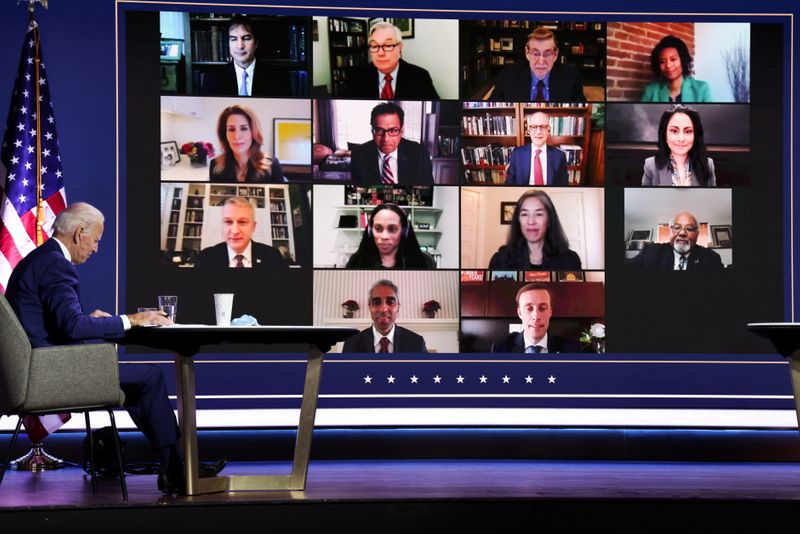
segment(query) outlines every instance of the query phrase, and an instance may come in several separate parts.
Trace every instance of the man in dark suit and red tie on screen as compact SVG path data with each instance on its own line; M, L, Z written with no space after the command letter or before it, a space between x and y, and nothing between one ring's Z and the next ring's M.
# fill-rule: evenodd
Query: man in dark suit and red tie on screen
M431 159L427 150L423 145L403 138L404 110L393 102L378 104L371 112L371 128L373 135L373 140L351 147L351 166L352 180L357 183L372 184L429 185L434 184Z
M699 233L699 226L696 218L693 214L684 211L675 215L669 223L671 235L669 243L655 243L647 244L636 257L629 261L629 265L642 269L656 270L701 271L714 271L723 270L724 266L718 253L714 251L697 244Z
M532 143L515 148L511 155L505 181L506 185L568 186L568 176L566 156L562 151L546 145L550 132L550 118L548 114L541 112L537 112L528 116L526 120L528 133Z
M124 337L126 329L150 325L167 325L172 323L162 311L151 311L119 316L113 316L101 310L85 313L80 302L80 284L75 266L85 263L97 250L104 230L104 218L101 212L89 204L75 203L60 212L53 223L54 235L17 264L9 280L6 296L34 348L79 343L89 340L100 339L112 340ZM179 433L173 409L169 400L162 369L149 364L119 366L120 387L125 394L125 406L135 424L145 435L161 460L157 486L164 492L184 491L183 465L177 445ZM203 470L206 476L214 475L225 466L222 462Z
M224 203L222 213L223 236L225 241L214 246L205 248L199 254L195 266L202 269L241 268L274 269L284 269L288 267L286 262L280 252L271 246L253 241L252 236L256 227L255 209L248 199L241 197L230 197Z
M540 26L529 34L525 49L527 62L516 63L504 69L498 74L490 100L500 102L585 102L582 82L579 71L575 66L559 62L559 53L555 36L551 30Z
M526 353L530 354L553 353L580 353L581 349L578 343L558 336L549 332L549 324L553 313L552 296L546 285L539 283L531 283L522 287L516 295L517 313L522 323L522 332L513 333L494 343L491 350L494 353Z
M395 26L387 22L379 22L371 27L368 45L370 56L370 64L353 69L346 82L346 88L341 96L355 98L378 98L388 100L400 99L413 100L431 100L439 98L428 71L402 59L403 44L401 31Z
M255 32L252 21L245 16L235 15L231 19L228 25L228 41L231 60L220 70L205 72L202 84L202 93L208 95L233 96L286 96L291 94L290 84L287 76L277 69L270 69L264 64L258 64L256 53L259 45L259 41Z
M376 282L370 290L368 303L373 325L348 339L344 343L342 353L428 353L423 337L395 323L400 308L400 304L397 286L391 281L384 279Z

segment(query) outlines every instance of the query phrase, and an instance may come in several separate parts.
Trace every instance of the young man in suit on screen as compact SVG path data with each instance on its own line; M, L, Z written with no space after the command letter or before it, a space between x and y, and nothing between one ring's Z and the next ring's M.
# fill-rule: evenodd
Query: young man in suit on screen
M395 323L400 307L397 285L388 280L384 279L375 283L370 290L368 303L373 325L348 339L344 343L342 353L428 353L423 337Z
M505 183L509 185L568 186L567 160L563 152L555 147L551 147L546 144L550 134L550 116L540 111L528 116L526 120L528 133L532 143L515 148L511 155Z
M492 345L491 353L527 353L531 354L550 353L580 353L581 349L578 343L558 336L549 332L549 323L553 313L552 296L546 285L539 283L531 283L522 287L516 295L517 313L522 322L523 328L522 332L510 334Z
M407 62L402 57L403 44L401 31L395 26L387 22L379 22L372 26L368 46L370 54L370 64L353 69L349 76L345 90L340 96L355 98L365 98L430 100L439 98L429 73L425 69Z

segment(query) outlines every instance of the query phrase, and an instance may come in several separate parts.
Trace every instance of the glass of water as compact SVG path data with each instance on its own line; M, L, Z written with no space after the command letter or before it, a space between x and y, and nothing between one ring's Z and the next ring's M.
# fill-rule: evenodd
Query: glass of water
M164 312L170 320L174 323L176 322L177 304L178 296L158 296L158 309Z

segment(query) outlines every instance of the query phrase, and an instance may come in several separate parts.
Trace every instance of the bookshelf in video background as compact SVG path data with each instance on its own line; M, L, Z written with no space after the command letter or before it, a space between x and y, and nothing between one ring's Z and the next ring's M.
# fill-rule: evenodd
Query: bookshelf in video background
M404 210L423 250L433 257L438 268L441 262L441 253L437 247L442 236L439 224L443 210L432 205L435 188L428 186L376 185L369 186L346 185L344 191L344 204L336 207L338 219L337 224L337 235L334 246L335 251L338 255L337 263L341 266L345 265L348 259L357 249L363 233L368 224L369 215L378 204L391 203L398 205Z
M570 63L579 69L584 85L605 86L606 36L604 23L567 21L560 22L520 20L487 20L469 21L461 20L460 25L460 89L463 100L482 100L493 86L493 82L500 70L513 63L526 61L525 48L527 35L540 25L550 29L556 34L559 52L557 60L561 63Z
M520 103L496 103L484 102L464 102L462 106L461 129L461 153L465 183L503 184L506 177L506 169L514 148L530 142L526 130L525 117L537 111L546 112L550 117L550 136L547 144L563 151L567 159L570 186L588 183L587 169L590 151L592 104L576 103L564 104Z
M367 64L369 60L367 49L367 24L365 20L337 17L328 17L328 31L330 58L331 79L334 96L340 96L347 86L347 82L353 69Z
M257 16L249 16L254 32L258 35L259 43L256 55L257 61L270 69L271 76L288 80L292 96L307 96L311 61L311 55L308 41L311 33L309 27L310 21L309 17ZM189 41L185 47L185 69L178 76L185 76L184 80L178 79L177 86L185 85L187 94L202 94L204 79L207 74L223 68L230 60L228 38L228 25L232 15L216 14L185 13L185 34L190 36Z

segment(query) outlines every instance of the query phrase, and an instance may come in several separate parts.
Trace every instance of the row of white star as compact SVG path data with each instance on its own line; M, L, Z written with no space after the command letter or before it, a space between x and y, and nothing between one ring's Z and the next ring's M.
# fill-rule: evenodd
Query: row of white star
M373 376L367 375L362 377L365 384L372 384ZM390 374L386 379L388 384L395 384L397 379L397 378ZM459 374L455 379L458 384L465 384L465 377ZM413 374L409 379L411 383L415 384L419 383L420 378ZM501 379L503 384L509 384L512 378L505 374ZM524 379L526 384L532 384L535 378L528 374ZM484 375L478 378L480 384L488 384L488 377ZM443 379L438 374L432 378L435 384L440 384ZM554 375L547 376L548 384L554 384L557 379Z

